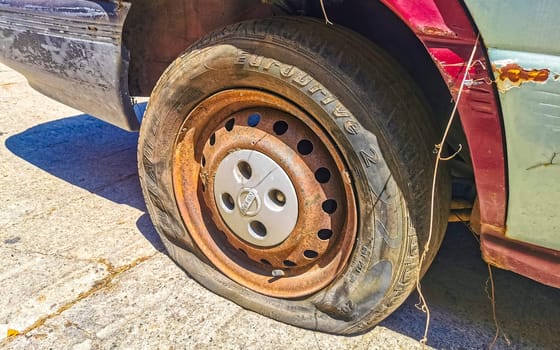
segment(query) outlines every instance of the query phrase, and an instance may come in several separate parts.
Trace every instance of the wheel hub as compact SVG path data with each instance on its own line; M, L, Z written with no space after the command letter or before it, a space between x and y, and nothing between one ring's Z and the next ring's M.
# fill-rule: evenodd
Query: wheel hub
M274 246L284 241L292 231L296 224L298 216L298 201L295 189L286 172L271 158L259 152L250 150L238 150L228 155L222 160L217 169L214 182L214 199L217 205L221 217L231 231L244 241L263 247Z
M274 95L254 90L238 89L220 92L203 100L187 117L176 142L173 164L173 178L175 194L184 224L200 252L225 275L246 287L269 296L291 298L308 295L321 289L333 280L344 268L353 246L357 227L356 209L353 191L344 163L330 137L305 113L289 102Z

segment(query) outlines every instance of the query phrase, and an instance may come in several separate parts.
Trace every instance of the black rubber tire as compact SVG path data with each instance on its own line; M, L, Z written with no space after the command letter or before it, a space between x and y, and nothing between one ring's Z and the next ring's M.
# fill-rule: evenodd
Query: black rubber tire
M151 97L146 115L141 126L139 146L139 173L149 213L172 258L197 281L214 292L246 308L283 322L310 329L339 334L361 333L371 328L395 310L413 290L419 266L419 255L428 234L431 181L435 157L432 151L438 140L428 106L406 73L380 49L354 33L310 19L301 18L275 18L245 22L223 28L202 39L174 62L161 77ZM355 245L344 272L326 288L312 295L294 300L274 298L259 294L232 281L213 267L189 236L177 208L172 179L173 146L182 124L191 109L206 97L223 89L240 87L256 88L278 94L308 111L336 143L348 167L357 198L359 223ZM435 228L429 253L422 274L427 269L439 247L446 227L450 194L449 178L443 168L437 186ZM276 64L254 66L248 63L254 55L272 58L280 65L294 65L297 74L305 74L314 82L318 82L336 98L336 103L323 104L324 95L313 92L281 74Z

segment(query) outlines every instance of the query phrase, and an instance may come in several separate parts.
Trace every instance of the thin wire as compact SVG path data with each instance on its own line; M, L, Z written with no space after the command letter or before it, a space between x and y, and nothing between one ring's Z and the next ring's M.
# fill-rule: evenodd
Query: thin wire
M456 157L461 151L463 147L462 144L459 144L458 146L458 150L451 155L447 157L442 157L441 160L443 161L447 161L452 159Z
M326 9L324 2L324 0L320 0L320 3L322 11L324 16L325 22L326 24L333 25L333 22L330 21L327 14Z
M496 332L494 337L488 348L490 350L494 347L501 331L498 321L496 309L495 286L492 271L491 265L486 262L488 270L488 278L485 284L485 291L488 297L491 302L494 324L496 329ZM464 226L469 230L476 241L480 245L480 240L470 225L466 222L459 216L456 213L455 215ZM507 344L510 345L510 342L505 333L502 332L504 338ZM491 288L491 295L488 291L488 282L490 282Z
M495 294L494 282L492 273L492 269L490 265L491 264L487 264L488 267L489 279L491 287L491 295L489 294L487 289L486 288L486 292L491 302L494 322L496 328L496 332L494 337L490 345L489 346L489 350L491 350L494 346L499 336L500 330L499 324L498 324L496 311ZM487 282L488 284L488 279Z
M430 245L433 233L434 219L435 195L437 181L437 177L440 160L442 160L442 152L454 119L464 88L477 49L480 35L478 35L474 44L474 46L466 66L465 67L465 72L458 91L457 98L452 111L442 138L440 144L436 146L438 150L436 160L434 166L434 171L432 183L430 210L430 216L429 235L422 254L420 258L416 282L416 287L420 300L416 307L418 308L426 314L426 324L423 338L420 341L424 348L428 339L428 334L430 323L430 312L421 288L420 279L421 268L429 250L429 245Z

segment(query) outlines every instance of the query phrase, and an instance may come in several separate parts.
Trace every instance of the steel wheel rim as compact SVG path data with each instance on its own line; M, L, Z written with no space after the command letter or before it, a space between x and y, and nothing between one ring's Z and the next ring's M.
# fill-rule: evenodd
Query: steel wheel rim
M232 280L248 288L265 295L284 298L297 298L317 292L333 281L344 269L354 244L357 226L355 197L347 167L328 134L308 115L290 102L269 93L247 89L234 89L217 93L203 100L188 115L176 140L173 159L173 183L178 207L184 223L197 246L209 261ZM273 196L277 196L278 218L272 221L257 219ZM256 178L250 183L251 175L257 177L261 166L278 175L279 182ZM245 183L228 179L239 175L242 161L248 164L252 172ZM252 237L249 225L253 220L263 225L255 228ZM259 186L267 182L272 183L263 188ZM292 217L296 206L296 218Z

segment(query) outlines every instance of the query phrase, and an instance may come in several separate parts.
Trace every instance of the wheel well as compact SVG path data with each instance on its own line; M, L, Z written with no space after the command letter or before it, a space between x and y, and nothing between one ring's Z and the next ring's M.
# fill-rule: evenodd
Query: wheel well
M199 1L185 0L135 0L125 24L123 40L131 56L129 72L129 83L131 95L148 96L166 67L197 39L216 28L250 18L267 17L274 15L303 15L324 19L321 2L313 0L233 0L225 2L220 0L206 0L202 6ZM416 36L391 10L376 0L324 0L327 16L336 25L343 26L367 38L390 54L408 73L422 91L433 112L433 116L442 131L453 106L450 91L427 50ZM452 174L456 177L473 179L472 166L465 136L460 123L456 122L448 140L451 145L462 145L463 149L453 167Z
M130 57L129 68L129 88L131 96L149 96L157 81L164 71L181 53L202 36L218 28L247 19L267 17L272 16L272 6L268 4L263 4L261 0L206 0L202 1L190 0L130 0L132 5L125 23L123 33L123 43Z
M453 101L449 89L434 62L425 47L413 32L387 7L376 0L348 0L344 1L331 1L331 6L326 8L328 19L337 25L342 25L364 36L377 45L381 47L399 63L408 73L422 91L434 114L434 118L442 133L453 107ZM463 176L472 177L472 167L467 145L467 141L460 123L456 122L448 140L451 145L462 144L464 151L460 153L464 166L458 165L456 172ZM320 7L315 6L308 15L320 18L325 17Z

